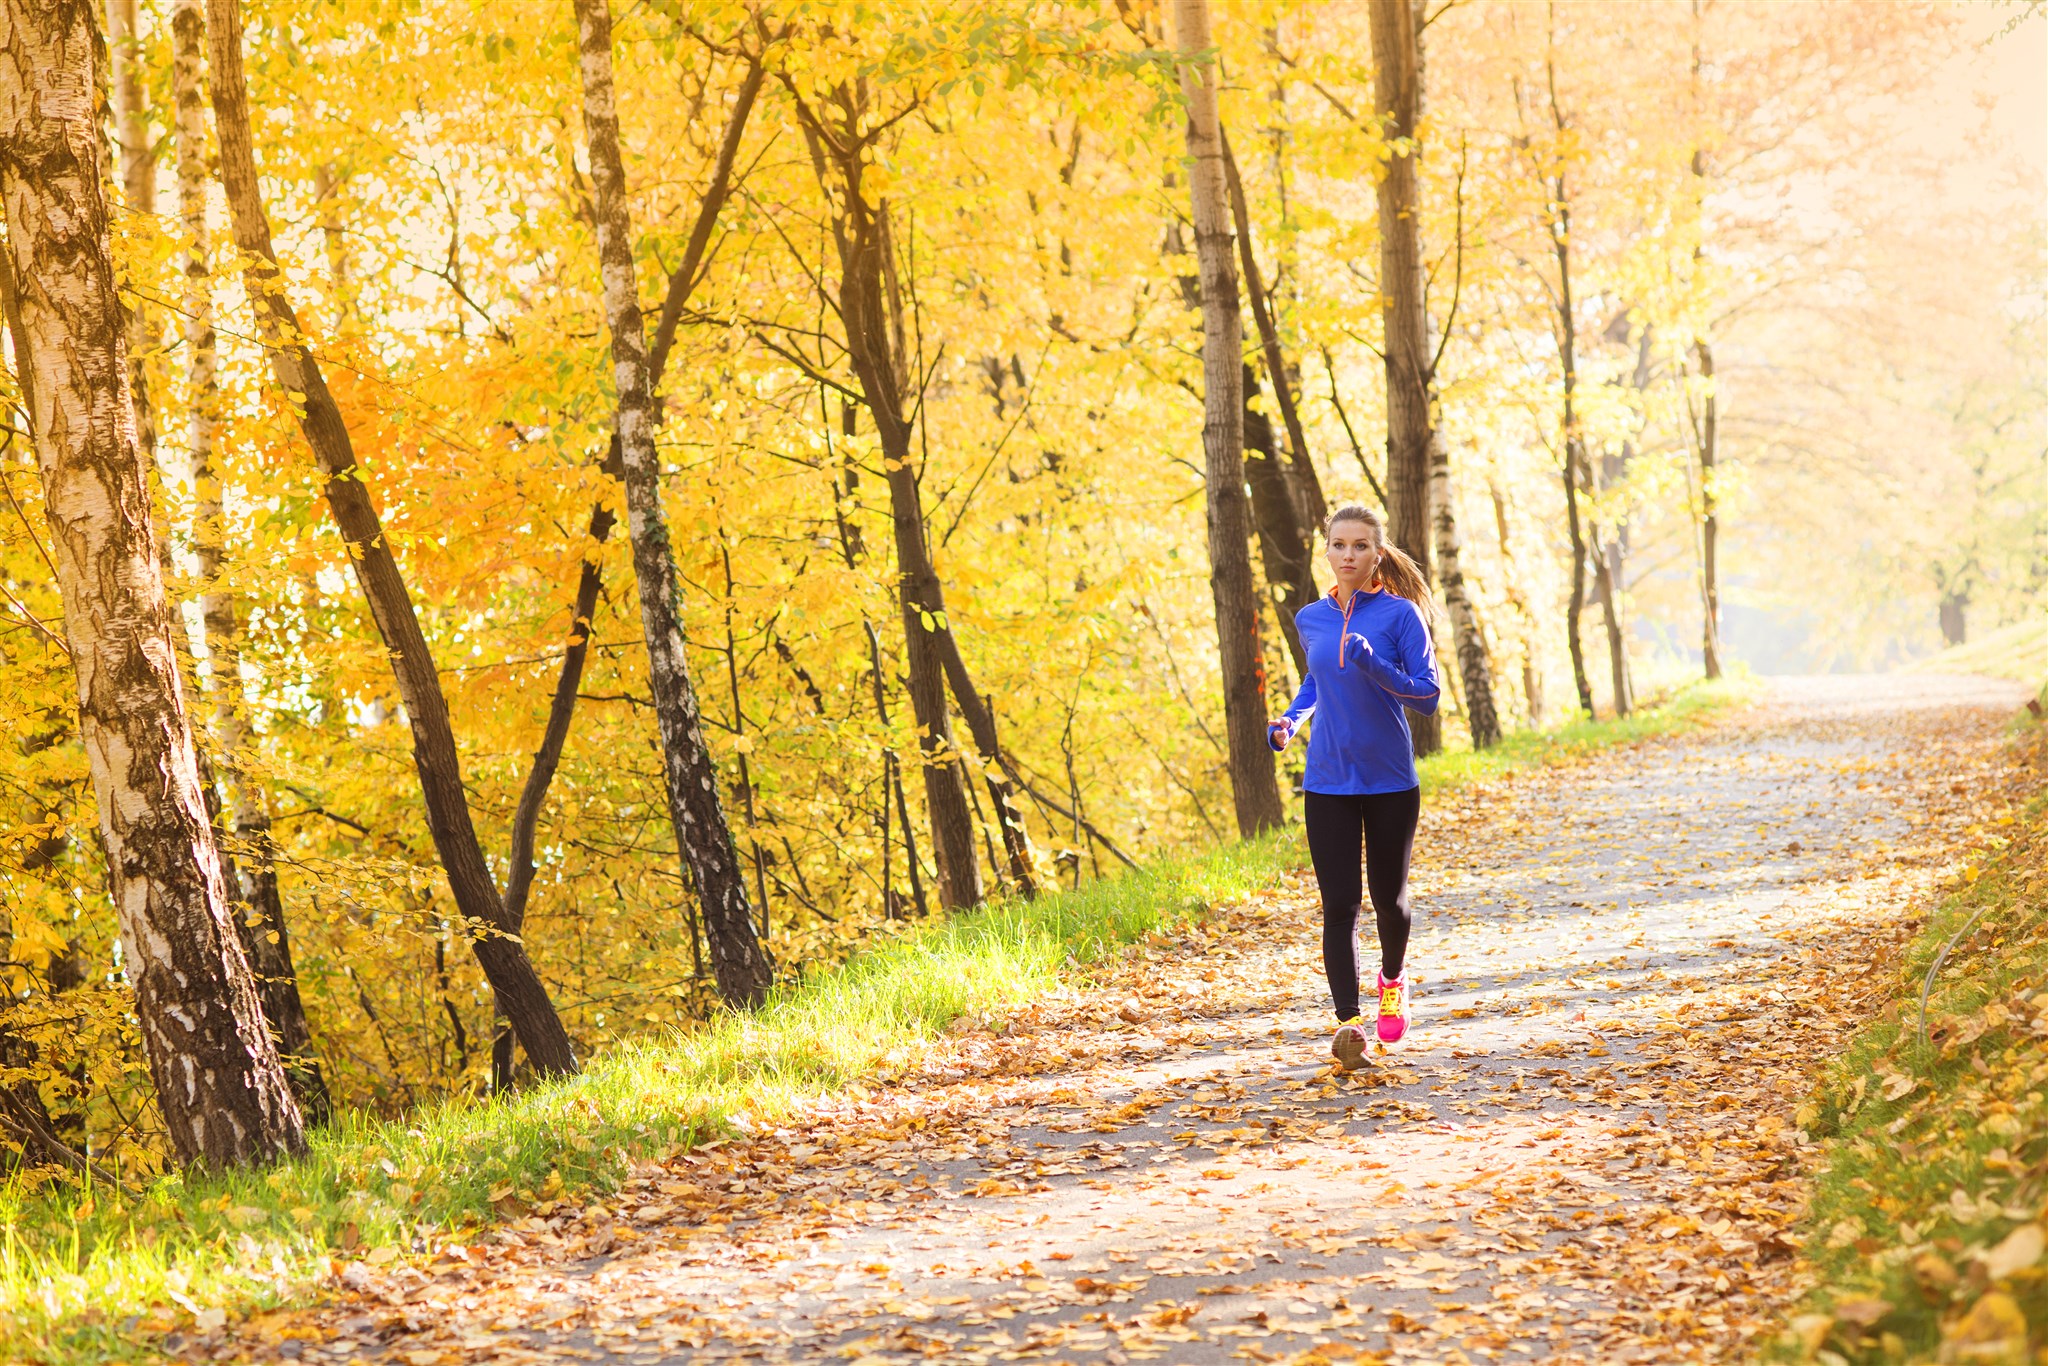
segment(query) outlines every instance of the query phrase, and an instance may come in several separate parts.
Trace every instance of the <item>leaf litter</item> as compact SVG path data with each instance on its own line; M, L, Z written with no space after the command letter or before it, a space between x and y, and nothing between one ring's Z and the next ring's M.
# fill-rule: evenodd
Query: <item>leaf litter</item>
M1862 1018L1866 931L1925 902L1970 816L1969 778L1995 752L1996 699L1959 705L1953 680L1808 680L1713 728L1459 791L1426 807L1416 869L1418 1020L1412 1045L1348 1076L1328 1062L1314 884L1302 873L1143 944L1006 1019L968 1019L879 1077L782 1124L639 1164L609 1197L541 1200L426 1256L371 1249L332 1265L328 1303L185 1333L167 1344L188 1359L406 1363L840 1359L858 1364L943 1362L1721 1360L1749 1357L1804 1286L1798 1235L1815 1147L1798 1124L1816 1069Z

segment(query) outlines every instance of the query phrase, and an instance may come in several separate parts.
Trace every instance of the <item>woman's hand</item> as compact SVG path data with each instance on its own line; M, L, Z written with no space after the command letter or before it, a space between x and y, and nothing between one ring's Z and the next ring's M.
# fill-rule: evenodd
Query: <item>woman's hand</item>
M1293 737L1296 728L1294 723L1283 718L1270 723L1268 729L1268 744L1275 753L1284 751Z
M1344 637L1344 648L1351 657L1362 661L1370 659L1375 655L1369 642L1362 634L1350 633Z

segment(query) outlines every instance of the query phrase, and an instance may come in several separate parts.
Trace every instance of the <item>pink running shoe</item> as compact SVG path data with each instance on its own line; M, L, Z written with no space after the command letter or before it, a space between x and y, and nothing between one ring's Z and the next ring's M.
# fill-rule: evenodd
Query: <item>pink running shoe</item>
M1334 1036L1331 1051L1341 1068L1347 1072L1357 1070L1364 1065L1367 1049L1367 1038L1361 1024L1354 1021L1341 1025Z
M1382 973L1377 975L1379 998L1377 1025L1378 1039L1385 1044L1396 1043L1404 1037L1408 1025L1409 1007L1409 986L1405 973L1399 978L1390 980Z

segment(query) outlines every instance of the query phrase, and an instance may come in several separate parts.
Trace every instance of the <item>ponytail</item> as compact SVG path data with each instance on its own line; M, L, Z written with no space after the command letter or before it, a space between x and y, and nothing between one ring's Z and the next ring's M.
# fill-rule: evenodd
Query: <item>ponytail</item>
M1371 527L1382 558L1376 572L1376 580L1380 586L1410 601L1416 606L1426 625L1434 626L1438 617L1437 607L1421 568L1413 558L1387 541L1385 520L1378 512L1359 504L1348 504L1331 511L1325 526L1326 540L1339 522L1360 521Z
M1390 544L1381 544L1382 558L1376 577L1385 588L1415 603L1426 625L1434 626L1439 612L1419 564L1405 552Z

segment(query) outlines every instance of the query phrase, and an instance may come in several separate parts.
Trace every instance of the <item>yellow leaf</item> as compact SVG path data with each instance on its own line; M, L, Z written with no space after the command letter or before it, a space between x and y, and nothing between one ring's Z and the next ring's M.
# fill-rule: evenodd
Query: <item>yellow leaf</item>
M2040 1223L2027 1223L2016 1228L1995 1246L1979 1255L1988 1275L1993 1281L2001 1280L2033 1265L2040 1260L2048 1243Z

